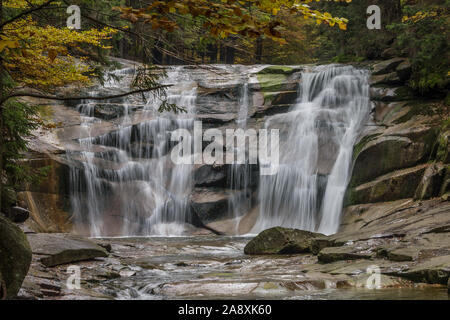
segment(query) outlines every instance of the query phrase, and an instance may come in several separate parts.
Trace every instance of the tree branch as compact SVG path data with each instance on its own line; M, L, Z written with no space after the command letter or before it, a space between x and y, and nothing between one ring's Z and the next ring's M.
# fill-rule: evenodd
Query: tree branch
M38 11L49 5L56 0L49 0L38 6L22 12L16 16L1 23L0 26L0 30L3 29L4 26L13 22L19 19L36 11Z
M27 92L17 92L7 96L0 100L0 108L3 108L4 103L8 100L12 98L23 97L30 97L42 99L55 100L59 101L82 100L105 100L124 97L129 95L148 92L166 88L173 85L160 85L144 89L139 89L118 94L114 95L102 96L81 96L63 97Z

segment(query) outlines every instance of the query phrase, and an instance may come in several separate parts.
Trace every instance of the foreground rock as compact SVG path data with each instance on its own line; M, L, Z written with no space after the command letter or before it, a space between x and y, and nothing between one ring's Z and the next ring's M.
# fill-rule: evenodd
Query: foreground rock
M331 241L327 240L326 236L322 234L299 230L279 227L275 227L262 232L245 246L244 250L245 254L255 255L270 254L288 254L307 253L311 252L316 254L321 248L332 245Z
M32 250L33 254L41 255L40 261L46 266L49 267L80 261L93 259L99 257L107 257L108 253L104 248L89 240L72 235L62 234L29 234L28 237Z
M370 259L372 254L364 252L359 252L354 248L350 246L345 246L343 247L331 247L325 248L320 251L318 255L318 261L322 263L329 263L344 260L349 260Z
M0 298L4 295L7 299L11 299L15 298L28 271L31 261L32 256L30 246L24 233L14 224L0 214L0 294Z

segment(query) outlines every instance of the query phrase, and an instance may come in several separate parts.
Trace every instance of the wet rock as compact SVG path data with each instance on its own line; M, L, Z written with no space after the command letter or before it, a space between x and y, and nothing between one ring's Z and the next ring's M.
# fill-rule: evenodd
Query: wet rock
M410 261L417 260L420 251L418 248L412 247L408 247L404 248L399 248L388 252L387 257L389 260L399 262L406 261Z
M259 91L264 94L264 98L266 102L271 101L275 97L274 93L277 93L285 91L297 91L298 82L295 78L295 73L301 69L295 70L289 67L278 66L276 67L269 67L264 69L257 74L257 78L259 83ZM282 72L285 68L286 72Z
M388 73L393 71L406 59L402 58L391 58L393 59L386 60L374 65L373 66L373 75L379 75Z
M417 188L414 198L416 200L420 200L429 199L438 196L440 192L446 169L443 164L432 164L427 168L419 185Z
M401 81L399 77L396 72L392 72L392 73L378 75L374 75L370 78L370 82L371 86L384 84L385 85L397 85L401 83Z
M411 64L409 60L406 60L401 63L401 65L400 63L396 69L396 72L400 80L403 82L407 81L410 77L411 76L412 68Z
M99 257L107 257L108 255L107 251L103 248L91 241L77 236L65 234L30 234L28 237L32 250L33 254L44 256L40 260L45 266L50 267L80 261L93 259Z
M227 183L227 166L223 165L208 165L204 164L196 167L194 174L194 179L196 187L225 187Z
M411 281L398 277L389 276L382 274L380 276L380 282L376 289L393 288L400 288L411 287L414 285ZM366 273L357 276L349 281L351 286L358 288L367 288L368 284L369 283L375 287L375 283L371 283L369 279L372 274Z
M10 208L8 216L10 220L16 223L22 223L26 221L29 217L31 212L26 209L17 206Z
M112 248L111 244L107 243L97 243L100 247L104 248L108 253L111 253L112 252Z
M447 165L445 171L445 175L442 182L441 189L439 195L442 197L447 197L447 199L450 192L450 166Z
M421 165L419 166L393 172L380 177L375 180L357 187L348 191L347 205L351 205L365 203L371 203L387 201L392 201L401 199L412 198L418 186L427 167L427 165Z
M401 101L414 100L415 96L414 92L408 87L402 86L404 87L387 88L389 87L376 87L372 86L370 89L370 96L372 100L377 101Z
M438 140L438 144L437 159L438 161L442 161L443 163L448 164L450 163L450 130L443 132L439 135Z
M381 57L384 59L391 59L397 57L398 55L399 54L397 49L393 47L390 47L386 49L381 53Z
M191 202L191 206L194 211L203 223L207 224L207 223L218 220L228 217L229 211L229 200L231 191L223 189L215 188L195 188L195 189L190 198Z
M139 109L143 108L143 105L128 105L126 106L123 102L122 104L116 103L97 103L94 108L94 116L101 119L107 120L111 120L125 115L127 110L128 112L135 111Z
M318 261L322 263L330 263L343 260L352 260L367 259L371 259L372 254L368 253L363 253L357 252L353 246L344 246L340 247L328 247L321 250L318 254Z
M30 218L25 223L29 228L28 230L39 232L70 232L72 229L72 223L70 219L69 209L70 207L70 199L67 195L55 193L44 193L24 191L18 194L19 201L30 210L31 214Z
M246 245L244 249L245 254L253 255L274 254L295 254L300 253L317 252L322 245L329 244L325 242L313 241L316 239L326 239L325 235L295 229L291 229L279 227L275 227L264 231L259 234Z
M447 285L447 290L450 295L450 277L449 277Z
M259 70L259 74L282 74L289 75L295 72L301 71L301 69L296 67L295 68L293 67L277 65L278 66L271 66L267 67L260 71Z
M398 273L399 275L404 277L410 279L415 282L424 282L434 284L447 284L450 274L450 255L449 255L435 257L430 259L419 263L413 267L406 271Z
M2 289L3 295L6 289L6 298L11 299L15 298L28 271L31 261L32 255L30 246L24 233L17 226L0 214L0 271L2 282Z
M3 279L0 271L0 300L2 300L6 299L6 295L7 293L6 288L6 284Z
M409 136L401 136L391 135L381 136L362 145L355 146L354 157L356 158L354 162L353 174L351 179L350 186L357 186L382 175L399 169L411 167L426 161L431 153L432 145L431 141L435 139L435 131L431 128L417 128L416 130L409 128ZM406 131L401 134L408 134Z
M279 113L281 108L279 107L283 106L287 107L286 108L285 112L288 112L287 108L291 107L297 100L298 96L298 91L284 91L282 92L274 93L272 97L271 98L271 107L269 108L269 112L267 112L267 114L271 114ZM277 106L277 108L272 107ZM277 112L274 110L275 108Z

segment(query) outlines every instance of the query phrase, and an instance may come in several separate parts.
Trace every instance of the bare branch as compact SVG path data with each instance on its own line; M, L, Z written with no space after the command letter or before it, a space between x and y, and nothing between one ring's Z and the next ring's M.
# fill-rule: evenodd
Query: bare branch
M36 7L32 8L29 9L22 12L16 16L1 23L0 26L0 30L3 29L4 26L13 22L19 19L36 11L38 11L49 5L56 0L49 0Z
M106 100L110 99L119 98L135 94L148 92L166 88L173 85L159 85L144 89L140 89L126 92L114 95L102 96L80 96L64 97L27 92L17 92L7 96L0 100L0 108L3 108L3 104L8 100L12 98L23 97L30 97L42 99L55 100L59 101L82 100Z

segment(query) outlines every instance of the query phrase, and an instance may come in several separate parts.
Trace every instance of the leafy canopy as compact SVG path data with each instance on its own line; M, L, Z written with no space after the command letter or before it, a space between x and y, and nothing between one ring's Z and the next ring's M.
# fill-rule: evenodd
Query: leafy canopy
M176 18L181 15L188 15L202 20L204 29L208 31L211 35L220 38L225 38L231 35L238 35L255 38L263 35L282 44L286 43L278 28L287 27L284 19L280 18L278 13L282 10L287 10L291 15L300 14L306 19L315 19L318 24L325 23L331 26L337 25L345 31L348 20L344 18L333 17L330 13L313 10L309 5L313 0L224 0L217 1L203 0L182 0L180 1L155 1L143 8L122 7L118 8L122 12L124 17L134 22L143 21L151 25L153 30L162 29L171 32L179 27L179 23ZM333 0L338 1L352 2L350 0Z
M3 1L3 8L7 16L17 17L2 27L0 34L0 53L2 66L8 75L16 85L30 87L47 90L51 88L63 86L69 84L84 84L88 83L93 70L86 64L82 63L85 59L81 58L77 61L72 55L73 52L83 52L83 45L88 45L100 48L109 48L102 43L117 31L107 27L101 30L93 29L80 31L68 29L67 27L60 28L49 25L40 25L29 15L20 16L20 14L30 8L45 4L58 4L58 2L38 0L33 1L15 0Z

